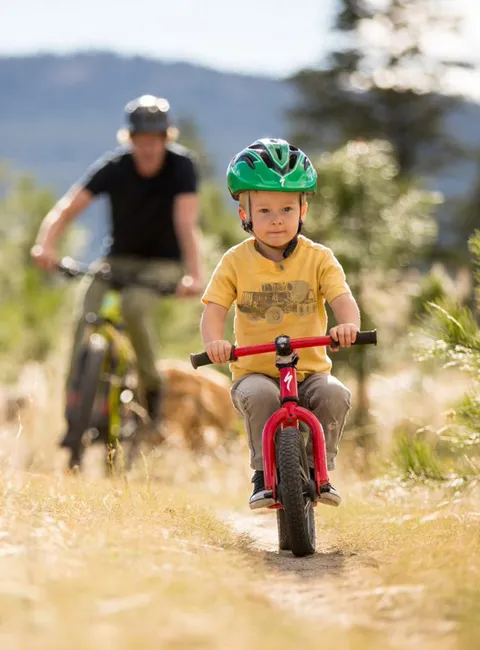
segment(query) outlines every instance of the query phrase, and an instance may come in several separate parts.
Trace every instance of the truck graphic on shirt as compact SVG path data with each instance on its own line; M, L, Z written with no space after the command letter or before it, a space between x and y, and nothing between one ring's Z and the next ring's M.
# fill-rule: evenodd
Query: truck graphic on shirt
M274 282L261 284L261 291L242 291L241 298L237 303L239 311L248 315L250 320L260 320L264 319L271 324L280 323L286 313L292 313L301 316L314 313L317 307L315 293L307 281L293 281L291 282Z

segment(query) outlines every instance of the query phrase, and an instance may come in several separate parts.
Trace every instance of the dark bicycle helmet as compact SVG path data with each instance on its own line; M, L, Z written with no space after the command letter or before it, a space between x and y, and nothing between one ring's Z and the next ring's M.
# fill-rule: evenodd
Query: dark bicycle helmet
M149 95L144 95L127 103L125 107L125 116L126 128L131 134L136 133L166 133L170 126L170 118L169 114L170 106L166 99Z

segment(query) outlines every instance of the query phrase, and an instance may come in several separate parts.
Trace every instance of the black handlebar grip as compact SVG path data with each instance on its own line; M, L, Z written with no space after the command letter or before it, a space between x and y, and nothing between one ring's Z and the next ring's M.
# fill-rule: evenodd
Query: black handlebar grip
M371 331L363 331L357 332L355 343L352 345L357 345L372 344L377 345L377 333L376 329ZM333 348L340 348L340 343L332 340L330 347Z
M358 345L369 344L377 345L377 330L368 331L358 332L356 338L354 345Z
M213 364L213 363L206 352L190 354L190 360L193 367L195 370L199 367Z
M214 364L210 359L206 351L201 353L190 354L191 364L195 370L199 367ZM236 361L237 359L235 352L235 347L236 346L232 345L230 357L229 361Z

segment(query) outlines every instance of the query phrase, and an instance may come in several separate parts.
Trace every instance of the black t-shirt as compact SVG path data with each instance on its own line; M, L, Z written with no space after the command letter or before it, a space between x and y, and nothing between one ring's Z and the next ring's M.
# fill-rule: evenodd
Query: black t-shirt
M105 194L109 197L112 236L111 255L121 255L145 258L157 258L180 260L181 254L174 227L173 202L178 194L195 193L197 188L197 174L192 158L186 150L176 145L168 145L167 151L163 167L155 176L146 178L139 175L130 152L124 150L118 150L104 157L91 168L80 184L93 195Z

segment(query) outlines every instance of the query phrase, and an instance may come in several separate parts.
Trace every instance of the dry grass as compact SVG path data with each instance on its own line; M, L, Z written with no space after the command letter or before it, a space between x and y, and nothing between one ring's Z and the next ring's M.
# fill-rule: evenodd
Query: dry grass
M318 623L302 620L296 613L280 612L267 596L269 576L259 560L247 551L227 527L185 490L178 491L159 484L150 490L143 485L132 487L80 480L55 480L49 477L16 474L2 484L3 509L0 532L0 647L12 650L17 648L82 649L217 648L244 649L260 643L266 648L285 650L306 644L315 648L321 628ZM339 647L349 648L347 633L341 630L335 637Z
M346 507L336 512L321 511L324 530L334 541L334 548L354 558L351 574L339 588L343 606L348 610L359 609L370 614L370 626L386 630L392 642L396 637L407 645L408 640L423 639L419 647L454 648L468 649L480 646L480 483L477 479L462 489L459 481L435 488L428 484L418 485L381 481L351 487Z
M62 483L41 477L17 477L19 483L3 485L4 512L2 519L0 601L2 616L0 624L0 645L5 648L146 648L221 648L233 632L231 647L243 649L260 630L272 608L265 598L257 597L249 585L248 570L231 566L235 538L206 510L187 497L165 487L150 491L73 480ZM270 647L288 647L282 637L295 632L295 627L282 624Z
M340 649L371 650L408 647L415 641L419 647L445 650L478 648L480 595L480 507L477 485L458 493L458 486L438 488L403 486L397 482L339 483L346 502L342 509L318 508L319 552L315 558L298 560L287 554L276 554L271 544L256 546L247 538L260 521L274 540L275 522L271 512L263 517L247 517L246 537L224 523L222 515L228 507L231 518L246 518L232 503L245 503L248 491L240 448L228 460L228 468L215 459L198 464L176 449L160 460L147 462L148 472L141 481L89 479L6 471L0 482L2 509L0 528L0 647L11 650L27 648L71 649L224 648L243 649L257 644L274 649L309 647L335 647Z
M344 496L344 505L337 510L318 507L318 553L314 558L298 560L275 551L275 521L272 513L255 518L245 513L250 477L244 440L236 440L209 453L192 455L175 445L140 461L131 477L119 476L111 482L97 477L64 477L59 471L54 444L61 422L61 400L37 410L37 416L20 422L21 427L0 431L0 649L97 650L192 649L241 649L259 646L280 650L300 647L366 650L385 650L417 647L427 650L470 650L480 646L480 489L478 481L406 484L391 480L360 482L345 469L335 473L335 482ZM387 434L391 433L403 417L420 418L418 407L441 423L451 392L448 381L426 387L418 401L418 385L401 377L372 385ZM52 385L62 380L54 368L50 374Z

